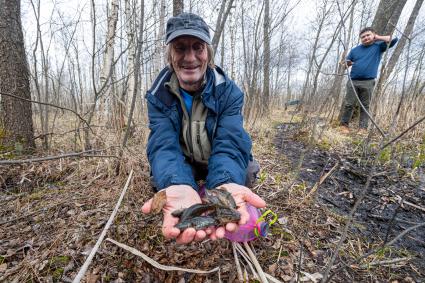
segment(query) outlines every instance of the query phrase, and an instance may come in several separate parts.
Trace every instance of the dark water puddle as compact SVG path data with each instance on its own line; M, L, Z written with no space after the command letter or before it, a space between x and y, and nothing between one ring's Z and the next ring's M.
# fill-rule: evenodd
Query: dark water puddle
M381 243L384 239L391 240L405 230L417 224L425 222L425 211L406 204L400 205L400 200L425 208L425 174L423 169L419 169L419 181L406 174L409 170L401 168L375 167L375 176L371 179L369 188L365 198L362 202L355 214L356 224L352 231L361 235L370 242ZM275 143L279 152L283 154L293 165L293 170L299 166L300 156L304 155L304 160L299 173L298 180L305 183L310 188L323 176L333 168L334 170L319 187L318 194L318 201L341 215L348 215L357 198L365 187L368 176L372 169L371 165L366 164L356 156L350 154L350 149L343 153L334 152L320 149L316 146L308 150L306 145L296 138L298 130L296 124L283 124L278 127L278 133L275 139ZM415 255L415 264L425 271L425 227L423 226L410 232L394 244L397 249L406 250L407 254L397 255L399 257Z

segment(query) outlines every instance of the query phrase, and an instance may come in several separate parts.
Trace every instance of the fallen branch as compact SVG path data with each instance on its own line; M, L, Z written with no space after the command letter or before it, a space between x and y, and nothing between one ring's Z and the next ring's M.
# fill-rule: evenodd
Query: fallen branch
M83 265L75 278L74 277L73 283L79 283L83 277L89 266L92 260L104 238L106 236L106 232L107 232L112 223L125 194L127 190L131 180L133 174L133 170L131 170L130 174L118 200L114 209L100 236Z
M162 270L167 271L180 271L199 274L207 274L219 271L219 267L217 267L208 271L199 270L183 268L173 266L169 266L163 265L157 262L149 257L145 254L134 248L121 243L109 238L106 239L106 240L122 248L127 251L131 252L133 254L142 258L150 264L155 267Z
M307 199L309 199L317 190L320 185L332 174L339 165L339 162L337 162L331 169L330 171L320 177L319 181L315 183L315 184L308 194L306 198Z
M364 269L367 268L378 265L383 266L390 264L398 263L400 262L407 261L411 259L410 257L407 257L403 258L398 258L387 260L377 261L361 265L360 268Z
M93 155L89 153L101 152L103 150L89 150L87 151L80 152L74 153L70 153L56 156L52 156L37 158L30 159L14 160L2 160L0 161L0 165L22 164L25 163L41 162L43 161L59 159L73 157L79 157L84 158L88 157L113 158L118 158L117 156L113 155Z
M421 206L414 204L405 200L403 200L403 204L407 205L420 210L425 212L425 208ZM402 199L401 197L397 195L396 197L398 201L401 201Z

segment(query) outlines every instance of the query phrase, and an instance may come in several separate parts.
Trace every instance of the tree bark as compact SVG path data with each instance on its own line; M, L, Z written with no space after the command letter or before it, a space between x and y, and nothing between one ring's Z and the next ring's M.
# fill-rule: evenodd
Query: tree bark
M398 21L406 0L399 0L398 2L394 0L388 1L381 0L376 14L374 20L374 28L376 26L377 33L384 35L392 34ZM376 113L377 103L382 95L385 83L398 60L405 43L406 39L404 36L397 45L401 43L401 47L397 46L395 53L388 64L386 64L386 56L384 58L380 72L379 80L376 85L375 94L373 98L372 107L374 113ZM423 0L418 0L409 18L408 24L406 25L405 32L410 34L413 29L413 26L419 11L415 11L418 5L421 7ZM387 25L384 25L383 21L387 21ZM388 66L391 69L387 69Z
M155 45L154 64L155 68L154 71L155 75L159 73L159 71L163 68L164 62L164 58L165 48L164 43L165 25L165 21L166 7L165 0L160 0L159 15L159 28Z
M406 44L407 40L407 39L412 33L416 19L418 15L424 0L417 0L404 30L403 35L399 40L396 46L392 55L389 60L388 64L387 64L383 74L385 75L385 79L391 74Z
M343 64L339 63L337 69L337 75L336 75L331 88L330 91L329 96L334 99L334 105L338 105L340 95L342 90L342 84L344 77L343 75L345 71L345 64ZM354 0L351 7L349 25L347 33L345 36L343 45L344 49L341 55L340 63L341 62L345 62L348 50L348 46L352 35L353 29L354 17L354 13L356 5L356 0Z
M141 57L143 41L142 42L143 36L144 22L145 18L144 11L144 0L141 0L140 14L139 29L137 39L136 51L134 63L134 88L132 88L132 92L128 93L132 98L128 119L126 132L122 143L122 147L125 147L130 135L132 124L133 115L135 107L136 99L140 82L139 77L141 66Z
M180 14L184 11L184 0L173 0L173 16L176 16Z
M217 49L222 31L223 33L224 27L231 9L233 5L234 0L230 0L228 4L226 10L225 8L226 4L226 0L222 0L222 4L220 10L217 20L215 32L212 40L212 44L214 52L214 54L217 50Z
M20 0L0 0L0 73L1 91L19 96L25 99L31 99L29 80L29 74L25 51L20 14ZM20 144L24 149L35 148L31 103L2 95L1 100L1 105L0 120L2 125L0 127L0 145L19 147Z
M372 26L379 35L385 35L392 34L398 21L402 11L405 5L407 0L381 0L379 4L378 8L373 21Z
M268 115L269 111L270 93L270 39L271 35L269 34L270 28L270 5L269 0L265 0L264 16L263 28L264 48L264 70L263 68L264 77L262 101L262 114Z

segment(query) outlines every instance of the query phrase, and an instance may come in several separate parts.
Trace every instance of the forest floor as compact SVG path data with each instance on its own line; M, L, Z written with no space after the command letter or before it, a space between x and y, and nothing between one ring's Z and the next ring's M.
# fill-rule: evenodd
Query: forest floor
M257 185L253 190L267 201L267 208L276 212L280 220L271 226L268 236L251 242L257 258L265 272L284 282L318 282L343 235L345 237L330 271L332 282L425 282L425 182L424 167L413 169L411 159L400 157L400 162L386 151L376 154L377 141L366 142L367 137L355 134L341 135L336 128L326 128L319 138L309 139L310 132L286 117L275 115L274 120L251 132L254 146L254 153L262 168ZM161 234L161 217L157 215L144 215L141 211L142 204L153 195L149 182L149 171L141 139L133 141L120 163L120 171L115 170L119 162L109 158L62 159L15 166L0 166L0 282L72 282L98 238L114 208L130 171L134 171L132 181L112 225L107 233L107 237L137 249L163 265L205 270L220 266L220 271L205 276L178 271L164 271L152 266L142 259L107 241L103 242L87 272L84 282L220 282L238 282L232 246L228 240L206 241L178 246L174 241L164 239ZM349 213L359 198L363 199L351 218ZM418 226L396 239L405 230ZM348 223L347 234L342 233Z

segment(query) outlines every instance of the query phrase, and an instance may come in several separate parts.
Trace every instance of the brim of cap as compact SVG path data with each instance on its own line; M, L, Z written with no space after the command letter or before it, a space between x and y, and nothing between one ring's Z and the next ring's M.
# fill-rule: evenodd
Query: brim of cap
M202 40L208 44L211 44L211 41L209 37L208 37L203 33L197 30L191 29L186 29L184 30L179 30L172 33L170 35L166 41L166 44L170 43L170 42L178 37L183 36L192 36L198 38Z

